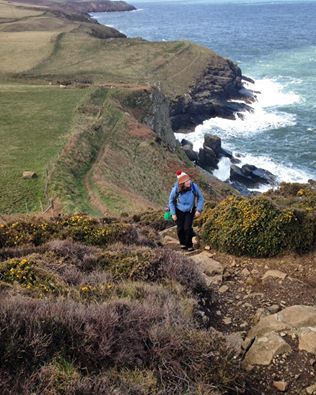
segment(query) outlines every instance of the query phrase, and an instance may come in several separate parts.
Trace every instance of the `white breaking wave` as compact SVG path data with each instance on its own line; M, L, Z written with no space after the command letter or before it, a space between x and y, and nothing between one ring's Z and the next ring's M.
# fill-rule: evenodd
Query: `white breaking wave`
M245 137L273 129L278 129L296 124L296 115L278 110L277 107L288 106L296 103L300 101L300 97L293 92L283 93L281 84L273 80L268 79L258 80L255 84L245 84L247 88L260 92L257 96L257 101L252 104L253 112L243 112L243 119L239 118L233 120L216 117L205 121L202 124L197 126L194 133L190 134L190 139L194 145L194 149L197 150L202 147L205 133L211 132L220 136L225 145L225 138L238 137ZM178 139L186 138L186 134L176 134Z
M193 143L193 150L198 151L203 145L205 133L215 134L222 138L222 147L236 150L233 141L233 137L244 138L273 129L278 129L295 125L296 123L296 115L278 109L281 107L290 106L301 101L300 96L292 92L283 92L281 84L274 80L270 79L263 79L255 82L255 84L245 83L247 88L260 93L257 94L257 101L251 105L255 111L243 113L243 119L239 118L233 120L229 120L217 117L205 121L202 125L198 125L193 133L187 134L177 133L176 137L180 142L183 138L187 139ZM295 182L305 182L314 176L302 170L292 167L291 163L285 164L276 162L270 157L264 155L260 156L248 154L240 154L238 167L248 163L267 170L278 176L278 181ZM219 163L219 168L213 172L214 176L224 181L229 179L231 161L227 158L222 158ZM264 186L259 190L270 189ZM224 141L228 138L229 142Z
M286 165L272 160L269 156L256 156L249 154L239 154L234 153L235 158L237 156L240 161L237 165L240 167L246 164L251 164L259 168L262 168L269 171L273 174L277 176L278 181L307 183L308 179L313 178L313 175L308 173L305 171L295 168L290 165ZM214 170L213 175L223 181L228 180L230 175L230 169L231 161L227 158L222 158L218 165L218 169ZM266 187L267 190L271 187Z
M293 92L283 92L283 86L275 80L271 79L256 80L254 85L249 83L245 84L246 87L255 91L259 91L260 93L256 107L263 108L286 106L291 105L297 103L301 100L299 95L298 95Z

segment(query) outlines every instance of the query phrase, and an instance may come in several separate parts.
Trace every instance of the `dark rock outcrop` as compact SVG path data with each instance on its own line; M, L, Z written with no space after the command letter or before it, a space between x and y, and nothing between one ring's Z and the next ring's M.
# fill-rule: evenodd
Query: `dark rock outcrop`
M241 113L245 111L252 111L252 107L248 104L255 100L255 92L245 88L242 83L243 76L239 67L231 61L223 58L214 54L211 59L209 64L202 76L191 89L189 93L183 96L178 97L172 101L170 113L173 130L189 130L200 124L205 120L217 116L230 119L236 119L236 113ZM232 102L233 99L243 100L243 102Z
M247 164L240 167L234 164L240 162L240 160L234 157L231 152L222 148L221 144L221 140L218 136L207 134L204 137L203 149L201 147L198 153L193 150L193 144L189 141L185 139L181 140L181 145L188 158L203 169L211 173L213 170L218 168L219 160L223 157L229 158L231 163L229 180L226 182L245 196L248 196L255 193L247 188L256 188L263 184L274 186L277 185L277 177L273 174L265 169L259 168L253 165Z
M160 89L156 88L153 88L149 91L144 91L142 95L137 97L135 106L141 106L147 111L144 111L144 115L140 120L154 130L157 135L169 148L169 149L174 150L176 146L176 140L170 123L169 110L170 107L168 98L162 93Z
M193 144L189 141L185 139L182 139L181 144L182 148L185 152L190 160L194 162L204 169L208 171L212 171L217 168L217 164L222 157L227 157L232 160L234 159L232 153L228 150L223 149L221 145L221 140L218 136L209 134L205 134L203 148L200 149L198 153L193 150Z
M255 187L261 184L265 184L276 185L276 176L270 172L266 170L252 165L246 164L241 167L241 168L235 165L231 165L230 176L230 180L239 182L249 187Z

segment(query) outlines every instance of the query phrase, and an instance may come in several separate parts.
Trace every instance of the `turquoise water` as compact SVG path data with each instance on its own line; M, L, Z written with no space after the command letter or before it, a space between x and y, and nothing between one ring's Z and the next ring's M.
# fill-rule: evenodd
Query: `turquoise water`
M217 134L222 138L223 146L241 154L243 163L251 163L269 170L276 174L280 180L305 182L308 178L316 178L316 2L290 1L269 2L215 1L179 1L156 2L134 1L137 11L124 13L93 14L102 23L113 26L131 37L142 37L149 40L168 40L187 39L208 47L238 63L245 75L254 79L257 83L249 88L261 91L253 114L248 114L244 120L230 121L216 118L207 121L197 127L195 132L187 136L194 144L196 149L202 145L204 133L209 132ZM230 164L223 161L217 175L224 180L227 176Z

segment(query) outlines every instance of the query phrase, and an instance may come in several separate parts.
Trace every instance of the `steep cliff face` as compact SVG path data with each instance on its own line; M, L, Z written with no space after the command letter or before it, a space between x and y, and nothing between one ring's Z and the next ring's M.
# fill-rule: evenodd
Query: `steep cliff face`
M132 94L131 94L123 101L123 105L127 107L133 114L138 121L146 125L155 132L157 139L162 141L164 143L172 150L176 147L176 141L173 130L171 126L170 111L170 101L160 89L156 87L146 88L141 90L137 90Z
M153 129L159 138L167 144L169 148L173 149L176 145L176 141L173 130L171 126L170 111L170 103L168 99L158 88L154 88L150 94L150 105L146 114L143 119L143 122Z
M210 118L217 116L234 119L239 112L247 111L251 111L251 107L247 104L253 101L255 96L254 92L244 89L242 82L243 78L240 68L230 60L222 58L218 56L213 56L202 74L186 95L176 97L172 102L170 108L171 123L174 130L185 129L192 129L197 125ZM243 102L234 102L233 99L243 100Z

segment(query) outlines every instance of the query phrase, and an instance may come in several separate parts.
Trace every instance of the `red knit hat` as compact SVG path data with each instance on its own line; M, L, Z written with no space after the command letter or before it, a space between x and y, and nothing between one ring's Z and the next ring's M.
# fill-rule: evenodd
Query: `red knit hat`
M190 180L190 176L184 172L179 170L176 173L179 185L180 184L186 183L185 182Z

